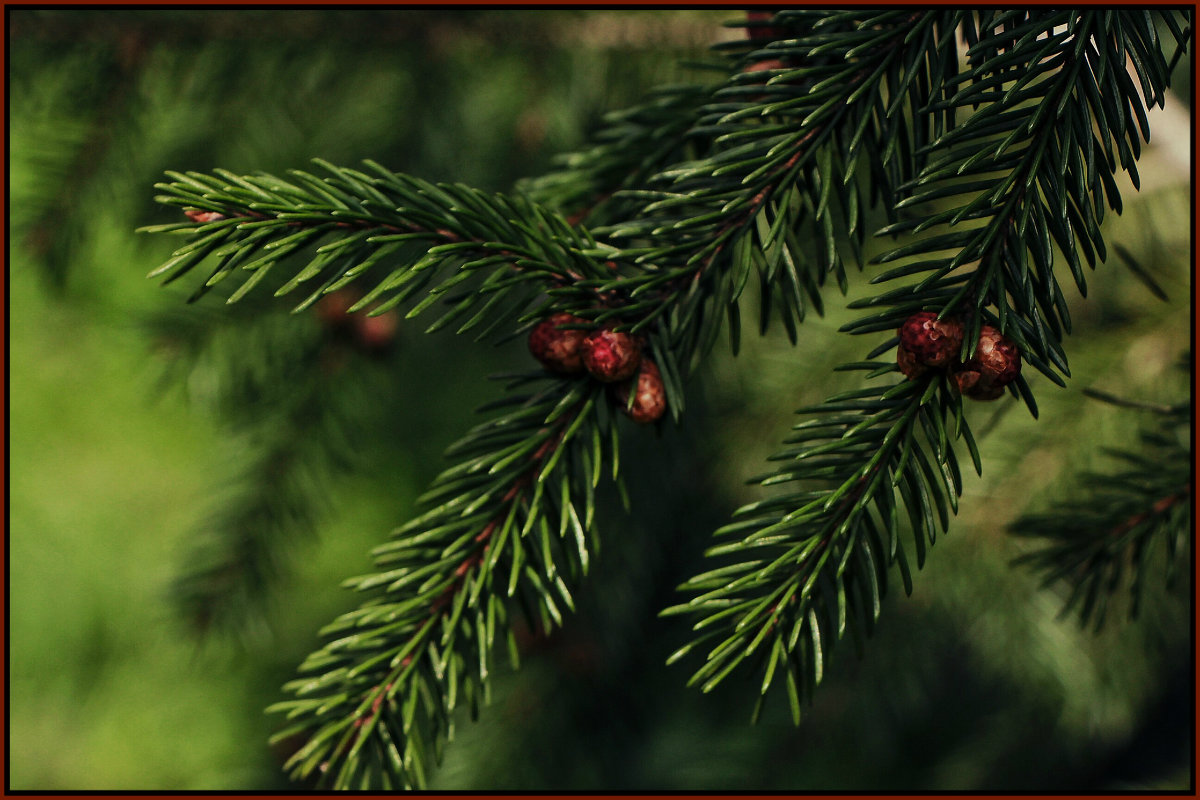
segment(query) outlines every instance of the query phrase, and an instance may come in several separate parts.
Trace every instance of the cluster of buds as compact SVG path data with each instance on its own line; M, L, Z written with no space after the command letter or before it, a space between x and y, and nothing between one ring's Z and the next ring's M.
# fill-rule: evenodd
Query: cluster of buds
M964 336L964 326L958 318L950 316L940 319L934 312L922 311L910 316L898 330L900 342L897 352L897 362L900 370L908 379L914 379L933 369L949 370L952 379L963 396L977 400L994 400L1003 395L1004 389L1020 374L1021 362L1020 352L1015 343L991 325L983 325L973 353L965 362L960 359Z
M325 295L316 303L315 313L321 324L337 337L348 340L357 348L374 355L384 355L393 345L399 323L397 311L389 310L375 316L369 316L365 313L350 313L349 309L359 300L358 294L350 290L342 289Z
M530 352L547 370L560 375L575 376L587 374L597 381L613 385L616 396L626 414L637 423L648 423L660 419L666 411L665 390L660 372L652 360L643 356L641 342L637 336L607 328L588 330L588 321L567 313L556 313L535 326L529 335L528 344Z

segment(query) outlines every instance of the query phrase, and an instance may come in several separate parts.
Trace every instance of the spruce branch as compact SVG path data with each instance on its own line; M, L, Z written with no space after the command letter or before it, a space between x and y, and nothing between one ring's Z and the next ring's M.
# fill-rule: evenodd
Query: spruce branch
M1099 228L1107 206L1120 213L1122 205L1114 176L1120 168L1138 185L1136 166L1141 140L1150 140L1145 104L1163 103L1170 73L1164 52L1145 45L1155 41L1154 22L1176 12L1070 11L983 12L976 23L965 27L968 69L946 84L947 96L931 104L927 112L965 114L965 119L923 147L930 161L914 179L898 187L904 194L895 205L913 216L882 228L878 235L912 234L916 239L876 257L876 263L905 262L872 278L874 284L922 274L920 281L858 303L859 307L886 306L892 310L847 324L845 330L862 333L893 328L920 307L968 317L963 357L987 321L1016 340L1027 362L1061 386L1070 372L1062 342L1071 325L1066 300L1054 271L1055 245L1064 256L1077 289L1087 295L1083 260L1092 268L1108 254ZM1137 82L1125 67L1127 56L1136 64ZM1032 398L1023 380L1017 386L1029 402ZM1188 39L1180 30L1180 49Z
M237 306L237 313L222 313L203 307L155 315L145 326L170 356L164 376L202 387L191 393L234 438L243 461L235 475L226 476L218 501L200 525L172 583L170 598L197 631L248 632L268 605L280 578L287 574L296 541L312 535L324 509L321 501L327 496L329 472L349 469L354 462L348 430L357 420L348 412L370 371L356 369L335 384L328 380L330 371L348 367L337 343L329 341L318 326L269 314L262 304L250 301Z
M911 574L901 537L904 519L910 521L918 569L924 564L926 549L947 528L961 492L961 476L952 441L963 439L979 471L978 450L962 415L962 399L941 375L918 381L905 381L886 388L865 388L846 392L800 412L813 415L795 426L787 448L771 457L781 464L754 482L765 487L786 485L794 488L739 508L733 521L714 535L733 540L710 547L706 554L730 562L697 576L679 588L693 597L662 612L692 616L698 636L671 656L672 663L698 647L708 648L706 660L689 681L710 692L741 662L749 660L763 673L755 717L776 676L782 673L795 722L822 677L835 644L849 629L859 644L877 619L891 564L898 566L906 592L912 592ZM892 373L892 365L866 361L851 366L875 375Z
M1128 584L1130 619L1138 615L1158 549L1164 557L1163 580L1169 588L1179 579L1179 565L1190 545L1193 474L1190 449L1191 402L1168 406L1145 406L1093 391L1092 396L1128 408L1139 408L1152 416L1139 433L1137 447L1106 451L1113 461L1125 467L1110 473L1087 471L1075 477L1075 492L1046 511L1022 515L1009 526L1010 533L1036 543L1035 548L1013 562L1028 567L1043 577L1043 588L1065 583L1069 591L1061 614L1076 614L1081 625L1100 630L1105 623L1111 599Z
M705 148L708 143L691 132L695 121L711 94L711 88L697 85L660 87L638 105L605 115L603 126L591 135L586 148L557 158L558 169L519 183L518 189L536 202L568 214L568 222L573 225L584 221L592 225L629 216L634 210L613 196L617 191L634 189L666 166L682 160L689 148Z
M174 281L210 257L217 263L193 298L228 279L238 302L274 268L278 296L309 285L297 311L370 273L374 285L352 309L407 307L410 318L440 301L449 308L431 326L509 337L554 314L574 315L571 326L628 334L657 366L672 415L684 410L684 381L705 359L725 326L737 352L743 299L757 277L760 331L777 312L793 342L807 309L822 310L821 292L830 277L847 290L846 251L859 263L871 213L890 219L878 235L910 237L875 260L892 266L872 278L887 291L853 305L872 311L842 328L857 335L893 331L918 310L963 320L962 362L970 357L987 323L1016 340L1015 374L1022 358L1058 384L1069 374L1063 340L1071 324L1053 266L1058 246L1081 292L1086 290L1080 254L1091 266L1107 254L1099 230L1106 205L1119 212L1118 167L1135 179L1147 101L1161 102L1170 71L1153 26L1171 12L780 10L743 40L724 45L726 77L715 86L676 88L612 118L587 149L564 160L560 171L524 185L533 198L427 183L366 162L366 172L319 163L326 175L171 174L160 201L184 209L190 222L151 228L194 237L154 274ZM305 661L288 700L273 707L292 722L279 738L303 734L307 741L288 763L293 775L341 788L420 787L452 731L455 708L486 700L493 649L506 632L517 608L546 628L559 624L596 549L594 493L603 472L619 477L615 403L598 381L533 373L515 377L496 417L474 428L448 452L460 462L440 475L423 499L427 509L376 550L376 572L348 582L365 600L324 630L329 641ZM870 384L809 408L760 484L778 493L742 508L708 554L722 563L681 587L693 597L663 613L693 616L697 637L671 658L708 651L692 679L708 692L745 661L763 673L757 713L780 672L797 721L847 628L858 641L873 628L893 564L910 592L911 575L902 532L911 527L918 569L939 531L946 533L963 487L956 447L965 446L977 473L982 464L962 407L966 389L941 367L882 385L897 364L876 360L897 346L898 334L843 369L862 371ZM1183 505L1177 488L1108 526L1122 542ZM1023 377L1011 384L1037 416L1033 394ZM1191 34L1172 20L1165 24L1182 49Z
M168 283L182 277L211 256L217 263L190 299L195 300L231 276L240 283L227 302L240 300L288 256L308 254L308 262L290 261L295 268L274 294L282 296L310 282L317 286L294 310L304 310L322 297L372 273L378 280L350 310L372 307L375 315L415 299L408 316L415 316L439 300L451 307L429 327L430 331L458 322L460 334L483 324L479 339L520 316L547 287L568 285L610 274L588 232L571 228L561 217L521 198L487 194L461 185L437 185L390 171L368 160L366 173L317 161L329 174L322 177L292 170L290 182L271 175L239 176L221 169L211 173L167 173L174 181L157 185L159 202L183 208L191 221L141 228L145 232L191 235L193 239L150 275ZM399 263L382 276L379 266Z
M873 171L883 177L911 166L912 151L873 146L897 125L903 111L924 106L928 91L915 91L918 74L938 86L946 67L946 26L952 33L955 19L928 14L888 12L865 16L826 12L781 12L771 20L781 39L741 57L742 67L769 64L766 70L742 69L717 91L699 130L715 137L713 156L662 172L653 182L671 187L668 195L647 205L636 220L642 231L652 231L670 223L680 234L708 245L699 258L710 262L726 248L725 240L748 226L771 201L785 202L787 190L797 186L820 201L808 211L824 226L834 188L849 189L861 156L871 151L882 154ZM924 38L930 49L912 48L916 56L903 57L905 42ZM846 234L857 233L854 203L846 209ZM836 271L837 248L829 237L823 242L831 252L827 270ZM888 99L888 83L901 85L910 93ZM622 231L631 237L637 230Z
M917 258L873 277L872 282L902 284L851 308L888 307L842 327L857 334L895 331L916 312L929 310L961 319L964 330L958 363L972 359L985 324L994 323L1014 338L1019 355L1059 384L1068 373L1061 338L1069 329L1065 301L1053 274L1052 239L1065 251L1081 292L1085 290L1077 249L1090 262L1105 255L1098 227L1106 201L1121 209L1113 178L1118 162L1134 176L1139 136L1149 139L1140 93L1124 69L1125 41L1154 23L1149 16L1090 12L985 12L959 18L967 45L968 71L945 77L914 110L927 119L944 115L947 122L914 148L915 177L896 186L895 210L924 205L926 213L889 224L878 235L911 235L915 239L876 258L879 264ZM717 532L738 538L708 551L728 562L681 586L692 598L664 613L691 615L698 635L672 657L672 661L703 645L708 653L691 681L710 691L742 661L751 660L764 672L760 695L767 693L777 670L783 668L794 719L822 674L832 646L849 626L856 634L871 630L890 565L897 564L908 590L911 575L898 537L897 491L911 515L919 566L935 534L934 515L945 532L962 486L951 440L962 437L980 473L979 453L963 418L961 391L944 372L905 381L883 392L866 389L833 398L818 412L852 414L798 425L796 442L805 445L776 455L789 463L760 480L767 485L801 480L803 489L746 506L738 514L752 515ZM1147 97L1161 99L1169 74L1163 54L1156 50L1143 87ZM866 361L846 366L879 375L895 368L871 360L897 346L898 334L872 350ZM1019 371L1011 384L1037 416L1034 396ZM1110 105L1095 100L1097 82L1106 87ZM857 93L854 72L839 79ZM921 397L917 404L904 407L901 398ZM850 43L869 32L845 33ZM975 107L960 124L950 122Z
M464 702L475 712L487 695L494 645L505 637L514 664L518 654L509 624L518 607L547 630L561 624L565 612L573 608L572 588L587 571L595 544L595 490L608 466L617 475L616 430L603 387L593 382L550 380L537 373L517 378L509 388L523 391L493 405L506 411L478 426L447 452L461 461L441 474L420 501L430 509L409 522L375 551L377 572L346 582L368 599L324 629L330 641L301 665L301 677L284 687L296 697L272 707L294 722L276 738L305 733L308 742L289 760L288 767L296 778L319 778L336 788L419 786L453 728L453 711Z
M867 204L859 199L859 160L867 153L872 176L887 184L890 175L905 175L914 168L915 150L883 146L883 140L902 138L906 115L926 105L952 67L955 15L903 12L855 13L782 11L770 21L780 39L761 49L735 42L743 69L717 90L693 132L713 139L712 154L660 172L648 180L649 189L623 195L644 199L639 212L626 221L596 228L595 235L624 247L624 255L648 267L642 281L654 281L665 301L682 307L676 340L701 359L716 337L705 319L729 317L735 352L741 323L737 303L752 275L757 274L761 288L760 329L767 330L772 308L777 307L792 341L810 303L820 312L819 290L830 273L846 288L840 241L845 238L856 253L863 234L861 215ZM914 38L927 46L906 51L904 45ZM772 66L764 71L747 68L763 62Z
M292 437L253 445L263 448L243 471L234 490L238 493L212 512L182 563L171 588L172 599L197 632L247 630L265 608L280 575L286 572L289 548L297 539L313 533L320 509L314 502L323 478Z

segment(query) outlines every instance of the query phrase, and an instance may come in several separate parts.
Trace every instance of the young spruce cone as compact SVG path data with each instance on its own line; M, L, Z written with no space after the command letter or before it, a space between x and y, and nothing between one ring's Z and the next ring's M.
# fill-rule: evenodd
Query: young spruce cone
M529 335L528 344L531 354L550 371L566 375L581 374L584 370L582 355L582 343L588 332L581 329L562 329L560 325L584 324L585 320L567 313L556 313L534 327Z
M399 325L399 315L393 308L380 314L375 316L370 316L365 312L354 315L355 321L355 333L358 344L369 353L384 354L392 348Z
M956 362L962 345L964 333L961 321L955 317L949 317L939 320L936 313L928 311L921 311L909 317L898 330L901 349L906 351L918 365L926 367L946 367ZM914 377L905 370L905 366L898 353L898 361L902 369L909 378Z
M631 334L602 329L588 334L582 342L581 350L583 363L588 372L599 381L609 383L622 381L632 377L637 370L641 359L641 347L637 338Z
M349 310L360 297L350 290L342 289L322 296L314 306L315 315L327 329L337 332L348 332L354 324Z
M654 362L649 359L642 359L637 376L622 383L616 388L616 395L621 408L635 423L647 424L662 418L667 408L665 390L660 371ZM631 390L634 394L632 404L629 401Z
M1020 352L1014 341L1002 334L995 327L984 324L981 329L980 336L973 357L956 370L953 376L956 384L963 395L976 400L994 400L1003 395L1005 387L1019 376L1021 365Z

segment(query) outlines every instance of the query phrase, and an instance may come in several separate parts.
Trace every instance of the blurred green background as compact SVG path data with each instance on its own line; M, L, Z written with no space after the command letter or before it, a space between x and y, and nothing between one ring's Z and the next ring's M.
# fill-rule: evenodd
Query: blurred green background
M286 790L280 767L286 749L265 744L275 722L263 713L331 618L355 603L338 582L369 569L368 550L413 513L413 500L443 466L439 453L471 423L470 410L496 393L482 375L526 364L519 342L497 350L404 325L387 355L348 361L349 467L313 477L315 536L298 535L270 605L242 635L197 635L171 602L172 581L188 561L192 540L235 489L253 443L213 398L229 377L218 359L190 361L175 332L229 324L228 349L278 323L281 348L318 329L267 300L238 317L214 302L183 312L188 287L163 289L144 277L179 241L133 234L137 226L175 220L151 188L166 170L286 171L320 158L348 166L370 157L396 170L500 191L547 168L554 154L580 144L603 112L632 102L657 83L704 79L679 66L721 35L737 11L9 10L9 478L9 788L27 790ZM973 408L984 451L984 477L968 479L960 516L905 598L895 583L861 660L844 641L802 726L792 728L780 694L757 727L748 725L754 682L731 680L710 697L685 688L687 666L663 666L689 632L656 612L675 601L674 586L695 572L710 533L755 492L744 485L786 434L795 409L833 394L855 376L831 371L876 344L835 333L848 316L832 292L828 318L806 321L798 348L777 335L745 340L737 361L720 354L693 384L687 419L678 430L631 432L625 457L634 513L606 508L600 565L580 593L580 612L551 637L528 637L521 671L501 674L479 724L463 721L431 788L561 790L1099 790L1188 788L1193 778L1191 586L1169 592L1155 585L1139 622L1116 618L1097 636L1057 617L1061 598L1009 564L1023 546L1003 532L1006 522L1063 494L1076 470L1106 466L1100 448L1131 443L1140 417L1082 397L1087 385L1132 398L1174 403L1189 392L1190 378L1172 367L1190 343L1189 100L1175 96L1168 111L1153 114L1140 195L1124 182L1125 214L1105 220L1107 235L1147 263L1172 300L1160 302L1114 260L1096 270L1086 302L1069 289L1077 330L1068 347L1075 380L1064 390L1035 377L1041 420L1007 402ZM274 411L261 397L257 420ZM316 375L317 361L293 362Z

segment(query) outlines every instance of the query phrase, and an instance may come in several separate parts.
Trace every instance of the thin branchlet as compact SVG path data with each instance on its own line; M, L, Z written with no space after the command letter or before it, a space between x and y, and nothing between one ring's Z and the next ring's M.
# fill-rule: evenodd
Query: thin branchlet
M1106 621L1111 598L1128 589L1128 615L1136 618L1153 563L1152 552L1158 549L1163 577L1168 585L1176 579L1179 563L1190 543L1192 492L1192 456L1188 443L1191 403L1163 406L1128 402L1099 391L1091 394L1119 407L1153 413L1138 437L1138 447L1109 451L1115 460L1124 463L1126 468L1107 473L1088 472L1074 477L1076 485L1070 492L1056 492L1055 505L1050 510L1024 513L1009 526L1009 532L1034 545L1014 562L1036 572L1047 587L1062 585L1067 591L1062 614L1076 614L1081 624L1100 629Z

